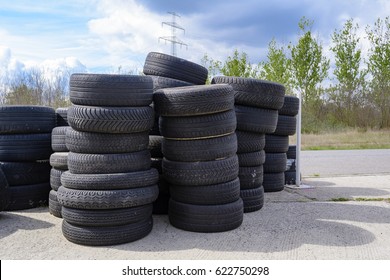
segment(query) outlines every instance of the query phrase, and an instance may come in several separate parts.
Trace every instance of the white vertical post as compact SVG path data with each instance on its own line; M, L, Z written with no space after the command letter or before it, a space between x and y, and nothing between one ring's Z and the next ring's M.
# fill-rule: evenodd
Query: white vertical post
M296 130L297 139L296 148L296 163L295 161L296 167L296 186L299 187L300 187L301 183L301 177L300 179L301 169L301 159L300 155L301 149L301 118L302 100L302 96L301 92L298 93L299 103L299 109L297 117Z

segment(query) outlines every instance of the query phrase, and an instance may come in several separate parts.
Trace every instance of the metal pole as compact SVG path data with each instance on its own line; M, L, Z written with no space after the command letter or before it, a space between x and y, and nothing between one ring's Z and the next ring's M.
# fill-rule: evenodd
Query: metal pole
M300 176L301 172L301 163L300 159L301 145L301 120L302 100L302 96L301 92L298 93L299 103L299 109L297 118L296 129L297 138L296 149L296 186L300 188L301 182Z

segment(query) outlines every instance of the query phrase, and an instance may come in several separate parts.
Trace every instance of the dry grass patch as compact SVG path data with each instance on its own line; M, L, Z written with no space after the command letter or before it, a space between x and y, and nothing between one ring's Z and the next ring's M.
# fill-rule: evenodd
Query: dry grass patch
M352 129L341 132L326 133L316 134L302 134L302 138L301 141L303 150L326 150L361 149L390 149L390 130L370 130L364 131L356 129ZM290 141L291 145L296 143L296 136L291 137Z

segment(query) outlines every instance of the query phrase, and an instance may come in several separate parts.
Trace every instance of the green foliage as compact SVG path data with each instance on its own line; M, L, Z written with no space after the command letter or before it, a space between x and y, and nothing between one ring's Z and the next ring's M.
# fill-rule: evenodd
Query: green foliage
M259 78L271 81L280 83L284 85L287 93L292 94L292 79L290 69L291 60L287 58L284 47L278 47L275 39L272 39L268 46L267 62L260 62L260 67Z
M210 58L206 53L202 59L202 65L207 68L209 72L208 83L210 82L212 76L220 74L227 76L245 77L247 78L251 77L253 78L257 76L259 71L258 66L253 65L250 63L248 55L244 52L239 53L236 48L232 56L228 56L225 62L218 61Z
M233 56L228 56L227 60L223 63L221 68L219 69L222 74L226 76L233 76L249 78L252 77L256 77L258 72L258 67L256 66L251 65L249 61L248 55L244 52L239 53L237 49L233 52Z
M211 58L206 54L205 53L203 57L201 60L202 66L203 66L208 69L208 77L206 83L206 84L210 84L212 77L219 74L222 63L219 61L215 60Z
M330 100L336 104L337 108L336 112L338 116L338 119L347 125L353 125L356 120L356 109L362 105L359 101L364 93L366 70L361 70L361 50L358 45L360 40L357 36L356 32L358 28L358 24L354 25L352 19L348 19L344 25L344 28L340 31L335 30L332 36L333 46L329 49L335 54L335 65L334 74L337 80L335 86L329 90Z
M371 46L369 53L368 62L367 64L369 73L372 77L369 93L370 101L380 110L381 116L379 125L381 128L390 126L390 20L387 16L385 20L379 19L376 21L373 28L367 27L366 30Z
M316 102L319 100L321 91L318 90L319 85L327 78L330 65L330 60L323 56L323 52L322 45L313 36L311 30L313 22L303 17L298 24L301 34L297 44L293 45L291 42L288 47L291 52L291 68L292 84L295 89L301 92L302 96L303 105Z

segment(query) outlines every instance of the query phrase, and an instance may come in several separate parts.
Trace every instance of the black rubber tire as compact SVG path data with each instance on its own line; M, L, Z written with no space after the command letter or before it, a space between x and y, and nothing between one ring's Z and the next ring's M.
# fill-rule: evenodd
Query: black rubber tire
M239 167L239 177L241 190L255 188L263 184L263 165L259 166L243 167Z
M274 132L275 135L290 136L294 135L296 132L296 125L297 119L295 116L291 116L279 115L277 124L276 128Z
M200 161L207 161L225 158L230 157L236 154L237 150L237 138L235 133L225 136L212 138L208 139L192 140L176 140L168 139L164 138L162 142L162 152L165 157L170 160L177 161L191 162Z
M61 204L58 202L57 197L57 192L53 190L51 190L49 194L48 204L49 208L49 213L56 217L61 218L62 218L61 210L62 208Z
M0 134L18 134L41 133L51 133L52 129L56 126L56 117L54 109L49 107L43 106L19 105L11 105L9 106L0 106Z
M149 135L149 143L148 148L150 152L152 158L161 158L164 156L162 152L162 145L163 137L161 136Z
M262 134L244 131L236 130L236 133L238 142L238 146L237 153L247 153L259 151L264 149L266 142L265 134Z
M239 161L239 166L242 167L256 166L263 165L265 161L266 157L266 154L264 150L261 150L261 151L246 153L241 153L237 154Z
M287 152L286 152L288 160L289 159L296 159L296 145L290 145L288 148Z
M62 170L68 170L68 152L55 152L57 153L53 153L50 157L50 165L54 168Z
M62 184L61 183L61 176L65 171L66 170L55 169L57 168L52 168L50 172L50 183L52 190L53 190L57 191Z
M268 153L286 153L288 149L289 145L289 136L283 136L270 134L266 134L265 139L265 146L264 150Z
M206 205L215 205L229 203L236 201L240 196L240 183L238 177L235 180L219 184L214 185L196 186L186 186L170 185L170 192L171 196L175 201L189 204Z
M278 173L286 171L287 162L287 158L286 153L266 153L266 159L264 165L264 172L267 173Z
M282 108L280 109L279 110L279 114L282 115L295 116L298 114L299 110L299 98L298 98L294 96L290 96L286 95L284 99L284 103Z
M0 211L2 211L7 208L10 202L8 190L9 186L5 175L2 170L1 165L0 167Z
M263 179L263 183L264 191L267 192L276 192L281 191L284 189L285 181L284 172L279 172L281 173L264 173Z
M207 79L208 75L208 70L202 66L184 59L169 55L161 53L155 52L149 52L145 60L145 63L143 69L143 73L146 75L152 75L166 77L180 80L184 81L198 85L204 85Z
M113 190L85 190L69 189L62 186L57 190L57 198L61 205L69 208L86 209L112 209L133 207L142 205L149 204L156 200L158 196L158 185L152 185L147 187Z
M92 227L118 226L127 224L134 223L145 220L151 217L153 208L152 204L139 205L141 206L125 208L102 210L96 209L92 210L82 209L69 208L64 206L62 209L62 215L65 220L69 223L73 225Z
M35 208L41 206L47 206L49 193L51 189L49 183L43 183L41 184L28 185L18 186L13 186L8 188L9 198L10 196L10 202L8 206L5 210L10 211L17 210L21 210Z
M70 189L87 190L105 190L126 189L144 187L157 184L159 179L159 175L157 169L152 168L144 171L125 173L103 174L73 174L68 171L63 173L61 177L61 182L63 186Z
M158 198L153 203L153 214L158 215L167 215L169 210L169 205L170 195L166 193L161 193L160 191Z
M162 165L163 175L169 184L178 185L197 186L218 184L234 180L238 175L238 158L235 154L234 156L220 160L199 162L183 162L171 161L165 158L163 160Z
M11 186L26 185L30 185L48 182L50 178L50 173L51 167L48 161L42 161L38 162L0 162L0 167L3 171L7 180L9 185Z
M258 133L262 134L273 133L276 128L278 120L278 111L276 110L259 108L237 105L236 104L235 109L237 120L237 129L245 131Z
M227 111L234 108L234 92L229 85L203 85L199 86L193 86L161 89L155 92L153 99L156 113L161 116L168 116L172 117L179 116L188 116L203 115Z
M28 162L40 160L47 160L52 153L51 144L51 133L44 133L42 134L18 134L0 135L0 161L19 162Z
M173 226L184 230L196 232L220 232L232 230L237 228L242 224L243 218L243 202L241 198L231 203L216 205L199 205L182 203L171 199L169 203L169 221Z
M217 76L212 79L212 84L228 84L232 86L235 92L235 103L241 105L251 106L261 108L267 108L271 109L278 110L283 107L285 92L285 87L281 84L257 79L249 78L237 77L221 76Z
M72 105L68 110L68 122L73 129L80 131L104 133L132 133L148 131L153 127L154 121L154 111L150 106L136 107L92 107L88 106Z
M233 133L235 130L237 125L236 116L234 110L230 110L225 112L206 115L186 117L160 117L159 124L159 129L162 135L166 138L177 139L177 140L184 139L201 139L224 136Z
M96 154L119 153L126 153L139 151L147 149L149 138L148 131L144 132L125 134L118 134L98 133L77 131L69 127L66 134L66 145L69 151L79 153Z
M78 174L98 174L121 173L125 173L145 170L150 169L151 163L149 150L143 150L136 152L131 153L113 154L91 154L77 153L69 152L68 159L68 168L71 173Z
M135 241L140 239L148 235L151 231L153 226L153 221L151 217L146 220L134 223L119 226L101 227L82 227L73 225L63 220L62 227L62 231L65 238L69 241L77 244L91 246L105 246L121 244Z
M153 90L154 92L160 89L167 88L182 87L187 86L191 86L195 84L191 83L175 79L164 77L160 76L148 75L148 77L151 77L153 81Z
M105 74L92 74L79 73L71 75L69 83L70 89L69 97L71 102L78 105L99 106L110 106L127 107L148 106L152 102L153 96L153 82L151 77L138 75L127 75Z
M259 210L263 208L264 204L264 190L263 186L262 186L251 189L241 190L240 195L243 201L244 205L244 213L254 212Z
M67 119L67 117L68 107L63 107L61 108L57 108L55 112L56 112L56 126L69 126Z
M67 152L69 151L66 145L66 130L71 128L68 126L57 126L59 127L55 127L52 131L52 139L51 146L53 151L56 152Z
M288 185L295 185L296 183L296 172L295 170L293 171L286 171L284 172L285 176L285 184Z

